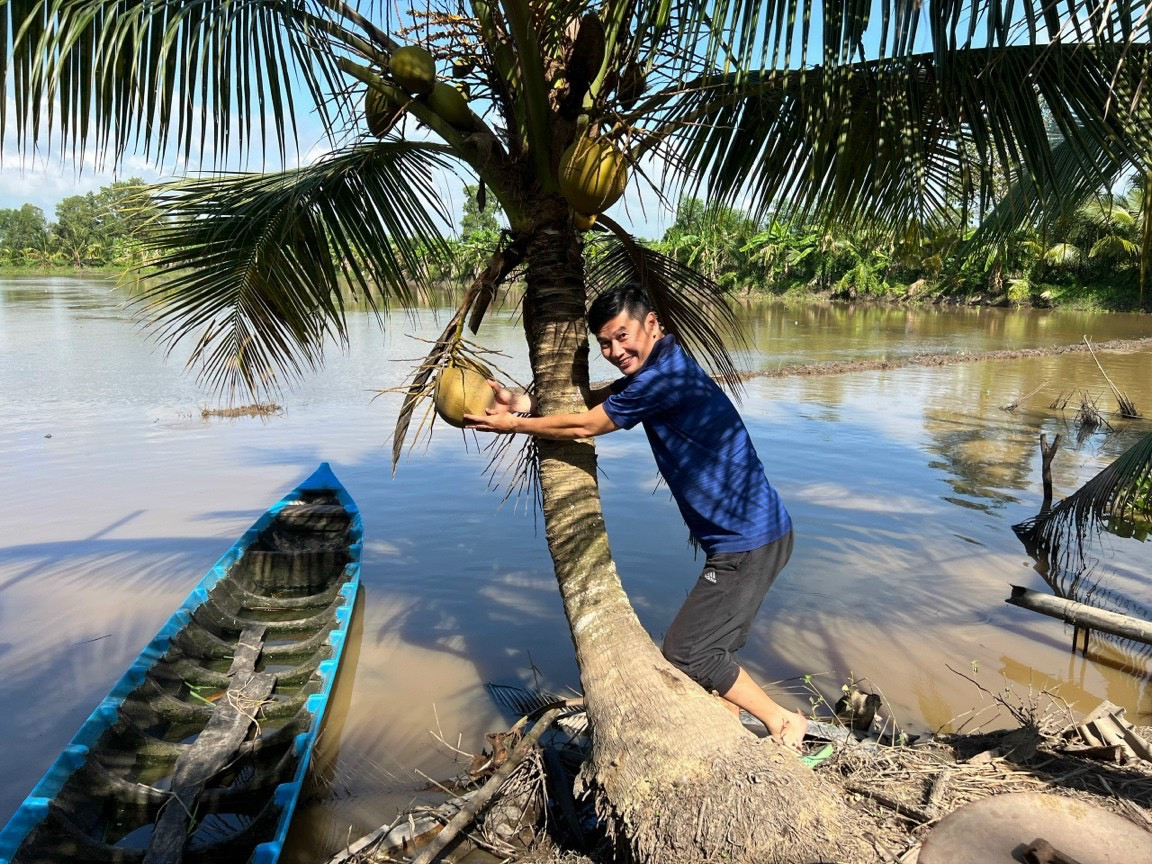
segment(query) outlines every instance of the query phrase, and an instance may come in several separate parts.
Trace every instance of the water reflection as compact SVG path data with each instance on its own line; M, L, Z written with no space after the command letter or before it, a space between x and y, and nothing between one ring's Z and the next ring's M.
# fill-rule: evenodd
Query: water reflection
M215 400L142 335L109 286L74 280L0 282L0 456L9 491L0 501L0 731L7 745L0 756L0 820L5 820L95 704L195 581L259 511L327 459L363 509L366 525L362 635L326 797L309 807L308 827L292 833L302 862L376 824L422 794L426 781L458 772L456 747L473 748L505 721L482 689L487 681L563 690L579 683L571 644L542 531L529 507L487 490L487 456L473 436L442 426L414 445L392 477L389 438L402 397L380 391L398 387L449 315L444 308L387 316L383 333L369 313L349 316L349 350L330 350L324 369L285 395L275 417L201 420L199 409ZM1072 419L1049 407L1058 393L1081 387L1111 399L1092 359L1083 353L827 376L752 379L740 407L771 479L789 505L797 531L794 557L768 595L745 652L749 668L794 707L808 706L807 674L832 702L847 678L868 678L910 732L949 727L980 701L980 692L959 670L989 689L1048 681L1076 708L1088 710L1105 697L1127 708L1134 723L1150 715L1147 660L1094 641L1090 660L1070 655L1070 634L1059 622L1004 604L1010 582L1047 590L1010 528L1036 512L1041 496L1038 433L1068 433ZM800 307L771 302L745 308L753 348L739 364L762 372L790 363L1030 347L1152 335L1148 316L835 306ZM605 514L615 560L642 623L658 641L699 572L682 523L656 472L643 435L639 430L607 436L599 444ZM1066 437L1052 472L1058 498L1070 493L1149 430L1149 421L1114 421L1115 432ZM508 313L490 315L479 341L509 356L501 365L524 383L527 369L521 324ZM1102 354L1108 374L1144 413L1152 351ZM1124 564L1102 587L1151 606L1143 559ZM612 369L596 358L591 375L608 379ZM1039 388L1010 413L1001 407Z

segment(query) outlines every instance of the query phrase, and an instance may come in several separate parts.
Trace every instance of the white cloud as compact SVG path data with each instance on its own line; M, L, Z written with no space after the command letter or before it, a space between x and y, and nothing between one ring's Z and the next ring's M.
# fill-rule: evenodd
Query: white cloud
M93 148L87 147L77 152L60 153L58 133L54 132L35 142L22 142L12 121L17 114L13 99L8 99L7 108L9 121L0 145L0 208L18 208L27 202L41 208L49 220L54 216L56 204L69 196L86 194L118 180L139 177L149 182L157 182L165 178L165 174L154 161L133 155L126 156L119 165L113 165Z
M158 164L155 159L128 153L115 164L104 154L89 146L78 153L60 153L58 131L24 147L11 121L0 144L0 209L19 208L27 202L41 208L51 222L58 203L68 197L95 191L116 181L138 177L149 183L165 182L198 171L203 154L191 153L188 160ZM610 214L627 229L644 238L659 238L674 219L674 214L649 187L649 182L638 176L633 178L626 198ZM313 118L302 118L299 130L300 154L287 154L282 163L314 164L332 152L333 145L323 134L318 123ZM450 169L440 169L435 181L439 193L446 205L451 231L456 230L462 209L464 184L475 182L462 167L459 174ZM228 159L222 167L226 170L261 170L261 160L258 149L245 160ZM648 159L643 170L658 183L660 168ZM277 170L282 162L278 156L270 155L267 166L269 170ZM419 137L434 138L427 130L417 127L406 131ZM7 107L10 120L16 116L15 102L9 97ZM269 145L264 152L274 154L275 146ZM212 141L213 129L208 128L207 140ZM265 128L273 128L270 116ZM45 104L42 117L49 115ZM203 159L206 166L212 159Z

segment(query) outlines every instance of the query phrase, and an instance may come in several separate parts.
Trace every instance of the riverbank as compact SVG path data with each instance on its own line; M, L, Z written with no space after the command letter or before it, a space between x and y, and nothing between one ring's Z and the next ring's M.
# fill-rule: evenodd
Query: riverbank
M752 288L739 290L729 295L734 302L753 301L760 302L777 300L792 303L844 303L907 306L967 306L996 308L1069 310L1097 313L1141 313L1138 299L1131 291L1113 286L1088 286L1042 285L1036 291L1023 293L989 293L986 289L974 288L967 293L924 288L913 283L902 293L893 292L877 295L857 294L850 292L832 292L812 286L792 286L783 291L763 290ZM0 264L0 278L53 278L63 276L136 283L155 275L152 271L141 272L121 266L80 267L70 266L21 266ZM440 284L435 289L436 297L451 306L464 289L453 284ZM521 286L511 285L502 290L503 303L518 302ZM353 295L345 298L355 308L360 308Z
M891 359L832 361L783 365L776 369L741 373L741 380L750 380L756 378L779 378L797 376L833 375L856 372L901 368L912 366L938 367L962 363L1017 359L1073 353L1131 351L1152 348L1152 337L1140 339L1123 339L1109 340L1093 344L1081 343L1054 345L1049 347L1018 349L1007 349L983 352L923 353L900 359Z
M97 267L51 266L19 266L18 265L0 265L0 278L49 278L72 277L84 279L105 280L119 280L127 277L129 272L122 267L113 266Z
M1047 692L1020 694L984 692L987 701L960 720L965 727L991 711L1016 721L1010 728L953 733L893 746L883 744L884 733L858 739L844 730L842 739L831 745L817 739L806 744L816 774L839 789L853 816L849 831L867 836L881 861L916 864L926 842L935 847L933 861L949 860L959 851L950 845L958 822L981 817L983 837L973 837L971 823L963 833L964 848L983 842L991 860L1006 859L1015 849L995 846L1000 834L1011 835L1010 846L1022 847L1041 836L1065 854L1083 858L1081 834L1105 823L1124 832L1129 826L1140 845L1143 831L1152 833L1152 727L1132 726L1117 707L1105 702L1089 715L1076 719L1062 700ZM457 816L448 830L469 838L455 852L478 846L500 859L525 864L608 864L615 860L611 843L593 827L598 821L590 803L563 795L574 783L579 764L563 767L561 760L535 746L526 752L502 732L486 739L501 742L500 759L486 751L474 764L521 760L503 782L495 775L468 803L453 797L444 813L466 810L473 824ZM355 864L386 859L381 855L411 855L422 847L389 847L423 825L422 843L440 832L435 809L408 813L327 860L327 864ZM1122 742L1093 747L1090 740L1104 729L1121 732ZM994 796L1006 796L990 807L969 807ZM1067 824L1053 824L1052 813L1060 809ZM1055 864L1071 858L1026 859ZM509 813L515 813L516 831L509 831ZM538 814L533 827L523 814ZM474 781L478 788L493 768Z

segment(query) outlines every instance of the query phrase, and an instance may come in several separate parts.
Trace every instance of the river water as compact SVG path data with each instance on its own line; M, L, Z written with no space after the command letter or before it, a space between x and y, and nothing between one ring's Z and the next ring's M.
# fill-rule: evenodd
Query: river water
M442 424L416 440L392 476L391 434L405 377L448 317L446 309L390 314L383 330L368 313L350 316L350 348L330 350L324 367L284 394L280 413L270 417L203 418L201 410L218 404L208 390L141 330L113 284L77 279L0 280L0 461L8 489L0 504L0 823L8 817L110 686L208 567L265 508L323 461L329 462L363 509L366 526L363 597L319 759L323 784L295 822L286 861L316 861L421 797L424 784L462 770L455 750L478 751L485 733L508 725L483 688L486 681L562 692L580 683L539 519L530 501L492 488L485 443ZM932 366L897 366L899 360L921 353L967 353L1152 337L1152 316L1031 311L762 304L741 306L750 344L736 356L743 370L767 373L798 363L888 359L895 368L822 376L752 377L740 405L771 479L789 505L796 527L796 552L765 602L743 656L747 666L785 705L807 709L820 696L834 703L845 680L861 679L882 694L889 714L911 733L1008 723L992 694L1026 702L1048 691L1081 712L1106 699L1126 708L1134 722L1152 723L1148 662L1140 647L1094 637L1086 657L1071 652L1071 630L1059 622L1003 603L1013 583L1049 592L1010 527L1037 512L1041 495L1038 434L1063 435L1053 472L1057 498L1068 495L1152 429L1149 420L1123 420L1099 367L1087 352ZM659 640L699 570L682 523L657 476L642 431L610 434L600 442L606 521L624 584L643 625ZM1103 589L1152 606L1147 547L1115 539L1102 550ZM1152 415L1152 345L1098 355L1109 378L1145 415ZM510 377L525 376L523 337L512 310L488 320L480 337ZM1095 400L1111 426L1081 437L1074 415L1083 397ZM596 357L592 377L609 378L611 367Z

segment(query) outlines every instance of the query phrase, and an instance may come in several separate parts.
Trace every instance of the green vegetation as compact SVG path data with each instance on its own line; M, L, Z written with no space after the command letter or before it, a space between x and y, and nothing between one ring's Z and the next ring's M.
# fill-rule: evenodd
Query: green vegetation
M1054 306L1093 310L1131 310L1139 307L1140 243L1143 227L1143 184L1135 181L1125 195L1098 194L1050 226L1017 231L1011 238L971 250L955 232L933 237L914 235L899 243L883 232L822 226L782 216L761 221L735 208L690 197L680 201L675 220L661 238L643 245L705 275L727 293L896 302L961 302L1027 306ZM0 211L0 270L7 273L36 273L60 268L121 274L144 263L143 250L135 240L136 232L157 213L141 180L129 180L59 202L53 224L34 205ZM485 267L505 228L490 205L481 210L479 186L467 185L457 235L447 241L448 256L422 245L416 254L427 279L439 284L474 279Z
M117 181L94 192L64 198L55 208L56 222L49 223L40 208L28 203L17 209L0 209L0 267L6 272L38 272L48 268L112 268L117 271L143 263L142 250L137 241L142 229L157 214L149 196L149 187L139 178Z
M840 300L941 301L1064 307L1104 310L1129 310L1139 308L1143 193L1137 184L1124 196L1097 194L1051 227L1021 230L1009 239L974 247L965 243L973 235L944 232L937 236L913 235L900 241L871 229L831 227L780 217L759 223L747 214L723 205L708 206L699 199L682 200L675 222L653 248L703 273L729 292L823 297Z

